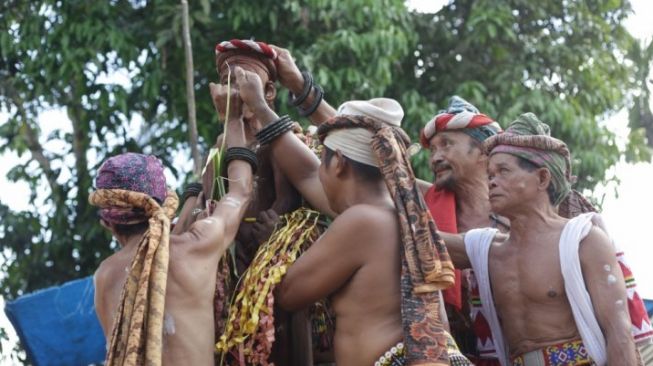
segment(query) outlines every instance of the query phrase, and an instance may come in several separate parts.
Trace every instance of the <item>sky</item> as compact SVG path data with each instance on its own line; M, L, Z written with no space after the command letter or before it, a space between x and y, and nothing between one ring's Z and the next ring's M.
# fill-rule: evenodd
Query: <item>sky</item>
M650 190L653 179L653 164L648 163L630 164L621 161L610 171L622 181L619 185L611 184L597 188L593 195L599 197L604 196L603 209L602 213L610 233L619 247L625 251L627 260L631 266L638 282L640 294L645 298L653 299L653 266L650 261L653 257L652 238L647 229L650 224L650 215L645 209L653 207L653 195ZM6 178L8 170L18 163L26 161L27 156L18 157L13 153L0 154L0 201L16 210L26 209L30 191L25 183L10 183ZM630 0L635 13L626 22L627 29L638 38L649 40L653 37L653 24L647 15L653 14L653 0ZM62 111L58 110L44 111L39 120L44 136L50 131L57 128L70 129L70 125ZM608 128L616 133L620 142L625 143L628 132L626 111L621 111L604 122ZM436 12L448 1L435 0L408 0L409 7L423 11ZM4 301L0 295L0 327L4 327L9 331L10 343L3 342L3 348L9 350L17 338L4 314ZM13 363L0 357L0 365L8 365ZM61 147L46 144L47 149L55 151ZM6 122L6 115L0 111L0 123ZM137 133L140 122L135 120L132 126ZM168 171L167 177L173 181L169 182L174 186L176 182ZM190 161L189 157L180 155L180 161ZM59 180L69 179L63 173Z

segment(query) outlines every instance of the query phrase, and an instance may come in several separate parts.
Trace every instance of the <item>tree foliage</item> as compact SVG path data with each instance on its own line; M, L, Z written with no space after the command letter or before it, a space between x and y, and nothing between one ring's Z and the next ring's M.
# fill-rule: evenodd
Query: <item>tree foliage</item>
M632 78L636 88L632 98L632 105L629 110L629 114L630 140L640 142L646 139L649 147L653 148L653 113L651 110L651 99L653 96L650 86L653 82L653 38L647 44L638 42L633 42L628 54L635 67L635 72ZM635 145L628 148L626 152L626 158L633 161L651 159L651 153L649 149L642 149Z
M533 112L551 126L553 135L569 143L574 159L574 174L578 176L578 189L592 188L598 183L606 179L606 170L617 162L621 153L615 143L615 137L600 121L625 105L626 96L632 86L629 77L634 71L626 62L627 51L633 40L622 24L630 9L628 3L611 1L580 2L572 1L522 1L461 0L452 2L436 14L414 14L414 24L420 37L412 60L407 60L406 76L397 80L408 80L409 85L399 88L404 94L412 88L418 91L421 97L441 107L445 106L449 95L458 94L470 100L485 113L493 117L505 127L520 114L527 111ZM415 114L415 118L425 121L426 116Z
M580 188L591 188L606 178L605 172L622 156L611 133L599 121L625 105L626 96L642 84L632 63L625 62L634 41L621 25L630 10L627 2L604 0L594 2L455 0L435 15L408 11L402 0L337 0L225 1L202 0L190 4L191 35L194 51L198 130L204 147L220 133L206 85L216 79L213 48L217 41L234 38L253 38L290 48L300 65L313 71L316 80L327 90L327 99L336 105L349 99L389 96L399 99L408 114L403 125L414 139L422 125L446 104L448 96L460 94L505 126L518 114L531 110L552 126L553 134L570 143ZM0 108L9 115L0 127L0 153L13 152L30 159L12 168L8 179L29 183L31 209L17 212L0 203L0 252L4 257L1 295L10 299L27 292L91 274L102 259L112 251L109 235L98 225L96 212L87 202L97 164L112 154L129 151L157 154L181 181L190 174L172 163L187 147L186 110L181 10L178 3L159 0L67 1L55 0L9 1L0 6ZM44 136L37 117L50 108L64 111L71 125ZM424 153L414 158L419 176L430 177ZM297 115L285 106L286 93L279 93L277 105L282 112ZM133 132L134 121L144 121L138 134ZM643 137L631 147L642 152ZM645 154L634 154L634 159L648 158Z

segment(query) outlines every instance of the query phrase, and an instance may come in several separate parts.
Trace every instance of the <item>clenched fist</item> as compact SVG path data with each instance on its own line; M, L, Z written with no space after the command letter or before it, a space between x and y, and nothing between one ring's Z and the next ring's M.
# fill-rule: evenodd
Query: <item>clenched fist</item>
M228 95L230 100L229 105L229 111L228 116L230 120L239 119L242 114L242 101L237 89L231 88L230 95L229 94L229 89L227 85L213 83L209 83L210 92L214 106L220 117L220 121L224 121L226 117Z

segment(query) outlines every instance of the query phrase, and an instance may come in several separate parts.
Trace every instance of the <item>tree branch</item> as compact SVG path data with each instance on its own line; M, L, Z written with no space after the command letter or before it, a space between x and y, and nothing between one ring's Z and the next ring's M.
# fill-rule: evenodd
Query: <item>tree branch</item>
M15 105L22 120L22 125L19 132L25 141L33 159L38 163L44 174L56 201L62 202L65 195L65 191L63 187L57 183L58 174L52 168L49 160L45 155L43 146L39 143L37 131L32 127L22 100L12 88L8 87L7 86L6 91L8 95L13 100Z
M88 169L88 161L86 155L89 143L87 134L82 125L84 119L79 114L79 109L67 107L67 115L71 121L73 132L73 138L72 142L73 148L73 153L75 157L76 182L77 192L77 200L75 221L79 220L86 210L88 206L88 189L91 185L91 178Z
M194 163L194 172L198 178L200 174L201 161L198 148L198 137L196 117L196 111L195 104L193 66L192 47L190 35L189 16L188 4L187 0L181 0L183 24L183 37L186 65L186 80L187 98L189 125L190 146Z

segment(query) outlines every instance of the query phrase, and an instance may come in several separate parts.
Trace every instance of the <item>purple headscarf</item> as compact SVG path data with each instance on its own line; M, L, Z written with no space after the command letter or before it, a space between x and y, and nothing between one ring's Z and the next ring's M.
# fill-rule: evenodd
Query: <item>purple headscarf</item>
M154 156L135 153L125 153L107 159L100 168L96 180L96 189L119 189L144 193L150 196L160 204L165 200L167 192L166 182L161 161ZM107 222L118 224L134 224L148 220L141 208L121 207L102 208L99 215Z

